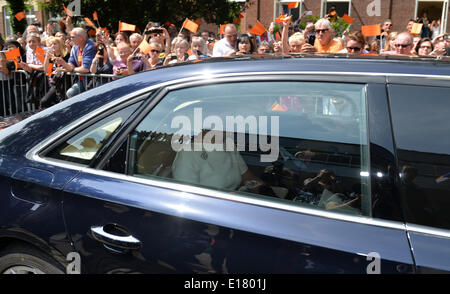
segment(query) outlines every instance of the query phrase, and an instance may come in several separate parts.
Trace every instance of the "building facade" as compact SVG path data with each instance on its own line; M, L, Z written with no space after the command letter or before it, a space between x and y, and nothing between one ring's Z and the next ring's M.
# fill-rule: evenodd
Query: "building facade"
M274 18L278 17L282 12L293 15L296 20L304 11L312 11L313 15L325 16L331 7L335 5L338 15L343 16L345 13L355 19L350 30L359 30L362 25L368 25L381 23L386 19L391 19L394 25L393 31L401 31L405 30L407 24L410 19L416 19L421 17L427 12L427 17L430 21L439 19L441 23L441 32L450 32L449 9L449 4L450 0L298 0L299 4L297 9L288 9L288 4L293 0L246 0L247 9L241 27L242 32L243 31L254 25L258 19L263 24L268 27Z
M13 32L11 26L11 17L9 11L7 2L4 0L0 0L0 33L4 38L14 33ZM36 0L31 1L32 5L32 9L27 11L26 12L27 18L26 18L28 25L35 22L40 23L43 28L45 24L45 22L48 17L45 11L40 10L39 6L39 2L40 1Z

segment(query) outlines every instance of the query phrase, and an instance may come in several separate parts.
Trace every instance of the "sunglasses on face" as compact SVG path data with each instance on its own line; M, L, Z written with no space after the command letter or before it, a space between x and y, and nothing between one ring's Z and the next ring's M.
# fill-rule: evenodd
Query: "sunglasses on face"
M151 52L154 53L158 53L159 55L160 51L158 50L152 49Z
M402 48L403 49L408 47L412 44L411 43L409 44L395 44L395 47L398 48Z
M315 32L318 33L324 33L324 34L328 32L330 30L328 29L316 29Z
M347 47L348 52L349 51L353 51L358 52L362 49L359 47Z

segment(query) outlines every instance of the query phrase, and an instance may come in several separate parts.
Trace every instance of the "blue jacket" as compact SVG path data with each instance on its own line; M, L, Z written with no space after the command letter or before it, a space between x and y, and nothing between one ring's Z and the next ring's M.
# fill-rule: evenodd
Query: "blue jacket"
M91 40L87 40L85 47L82 54L82 66L87 69L89 70L91 66L93 60L96 54L94 42ZM78 67L78 46L74 46L72 49L69 60L69 63L73 64L76 67Z

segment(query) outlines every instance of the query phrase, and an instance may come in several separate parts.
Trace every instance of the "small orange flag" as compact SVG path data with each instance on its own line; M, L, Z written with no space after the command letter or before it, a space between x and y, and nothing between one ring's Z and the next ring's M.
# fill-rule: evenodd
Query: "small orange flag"
M88 18L86 16L84 19L86 24L92 27L96 28L95 24Z
M36 56L38 60L42 63L44 63L45 56L45 52L41 47L37 47L36 50Z
M381 34L381 25L379 24L375 24L377 25L371 25L363 26L361 27L362 33L365 37L376 36L382 35Z
M224 35L224 31L225 31L226 24L222 24L224 25L220 25L220 34L223 35Z
M278 31L275 35L276 42L277 41L281 41L282 40L281 35Z
M63 3L63 7L65 12L67 16L72 17L73 17L73 15L72 11L66 8L64 4Z
M95 11L93 14L93 18L96 22L98 19L98 13Z
M258 21L257 22L248 32L253 34L258 35L260 36L266 32L266 28Z
M19 22L26 18L26 16L25 12L21 11L23 12L20 12L16 14L15 13L15 17Z
M271 110L274 111L288 111L285 108L276 102L272 105L272 106Z
M149 54L151 52L152 48L148 42L144 39L138 47L139 48L141 53L145 54Z
M19 48L17 48L6 52L4 52L6 57L6 60L15 60L19 57L21 56Z
M236 18L233 20L233 24L235 24L235 25L240 23L241 18L240 20L240 18Z
M351 17L346 14L344 14L344 16L342 18L344 21L350 24L352 24L354 20L355 19Z
M411 34L415 35L419 35L421 33L423 26L423 24L421 23L414 23L411 28Z
M136 29L136 25L129 24L124 22L120 22L119 20L119 31L133 31L133 33Z
M18 48L5 52L5 57L7 61L11 60L15 63L16 69L17 70L18 61L21 56L19 48Z
M196 33L198 29L198 24L192 21L187 18L186 18L183 24L183 28L185 28L193 33Z
M286 16L283 14L281 15L273 21L275 21L277 23L283 23L291 18L289 17L291 16Z
M297 9L299 6L299 2L290 2L288 5L288 9Z
M49 63L47 70L46 76L50 76L53 75L53 66L54 64L50 62Z

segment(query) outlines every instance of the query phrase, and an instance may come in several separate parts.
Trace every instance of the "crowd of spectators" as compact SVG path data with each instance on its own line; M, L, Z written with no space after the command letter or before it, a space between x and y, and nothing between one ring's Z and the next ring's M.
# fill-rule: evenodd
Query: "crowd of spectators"
M110 36L107 31L100 29L94 30L89 27L73 27L71 18L67 17L64 23L58 27L53 23L49 23L43 32L37 25L29 25L21 37L15 35L7 38L5 43L0 37L0 50L6 51L19 48L21 57L17 64L7 60L0 53L0 92L5 100L14 93L6 91L9 73L18 70L25 70L31 77L26 103L34 103L39 108L47 107L85 91L88 77L81 75L71 82L68 89L63 87L67 72L83 74L99 74L115 76L125 76L167 65L211 57L238 56L248 54L334 53L353 54L407 55L426 56L450 56L450 36L439 31L440 25L438 20L430 22L424 18L409 21L403 31L392 31L393 23L388 18L382 25L382 35L366 39L360 31L345 31L342 36L337 36L332 25L333 19L330 15L315 22L306 20L305 30L298 29L298 24L304 15L293 24L291 17L285 18L278 33L274 33L275 23L271 24L266 34L259 36L249 33L239 33L235 24L226 24L222 35L217 35L213 32L203 31L194 34L185 29L180 31L173 25L165 27L155 22L149 22L142 34L137 33L119 32ZM421 34L415 36L410 32L414 22L420 22L424 24ZM146 54L140 51L140 45L144 40L150 44L151 50ZM13 107L3 102L0 111L0 116L6 113L3 108ZM88 81L96 86L105 82L101 80ZM39 83L48 83L45 87L40 87Z

